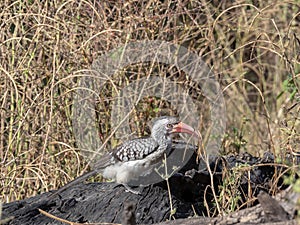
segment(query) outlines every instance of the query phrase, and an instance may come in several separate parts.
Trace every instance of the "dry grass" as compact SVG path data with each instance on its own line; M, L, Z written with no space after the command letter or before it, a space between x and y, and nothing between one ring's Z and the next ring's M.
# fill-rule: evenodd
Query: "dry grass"
M48 1L44 3L29 1L4 1L1 5L1 23L0 44L1 58L0 101L1 107L0 116L1 200L7 202L20 199L59 187L81 173L86 164L78 151L72 131L72 97L81 71L89 68L94 60L100 55L129 41L142 40L163 40L182 45L199 54L212 69L224 92L227 110L227 134L223 142L223 152L249 151L257 155L269 150L275 153L278 158L282 158L286 153L297 150L299 143L299 93L300 5L300 1L236 1L232 4L228 1L129 1ZM138 79L153 72L161 76L172 75L181 82L186 78L182 73L164 65L156 65L154 69L141 64L120 72L114 79L114 84L118 91L133 79ZM137 124L139 135L146 132L145 121L169 107L168 103L158 99L149 101L145 98L132 117L132 122L142 118L142 124ZM110 113L109 104L113 97L110 83L100 96L98 115L102 122L99 131L100 139L104 141L109 137L111 130L109 123ZM201 97L201 92L197 92L196 97ZM117 140L107 142L114 145ZM205 122L200 130L205 130ZM206 104L203 98L203 109ZM176 114L173 109L170 113Z

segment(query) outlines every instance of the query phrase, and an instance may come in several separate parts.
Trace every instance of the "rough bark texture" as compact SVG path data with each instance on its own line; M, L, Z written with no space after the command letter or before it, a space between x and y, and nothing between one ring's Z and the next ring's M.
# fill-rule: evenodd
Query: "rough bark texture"
M96 183L80 184L63 191L53 198L47 198L52 193L46 193L27 199L10 203L4 204L2 218L15 217L6 224L13 225L27 225L64 224L40 213L38 208L58 217L74 222L85 223L100 222L130 224L184 224L253 224L257 223L288 224L297 224L293 219L296 204L289 205L289 208L272 198L268 194L259 192L268 190L268 184L274 174L274 170L282 169L272 165L273 159L272 155L268 153L262 158L257 158L247 154L236 156L229 156L224 158L216 157L210 157L210 167L214 174L212 180L218 194L217 186L222 182L222 171L231 169L242 164L252 165L251 170L245 172L245 180L241 179L239 188L247 194L250 188L252 192L262 204L254 203L252 207L235 212L227 216L214 218L202 217L202 215L207 215L207 209L204 205L204 198L211 210L214 206L213 194L206 187L211 184L211 175L203 163L197 164L196 156L193 156L189 163L177 174L170 178L169 182L172 195L172 208L176 210L172 218L177 218L175 221L163 222L170 219L171 208L167 185L165 181L151 186L138 188L141 194L137 195L126 191L123 186L112 183ZM247 200L247 195L244 195L241 200ZM175 148L182 148L178 144ZM294 193L289 195L295 198ZM195 218L195 214L201 216Z

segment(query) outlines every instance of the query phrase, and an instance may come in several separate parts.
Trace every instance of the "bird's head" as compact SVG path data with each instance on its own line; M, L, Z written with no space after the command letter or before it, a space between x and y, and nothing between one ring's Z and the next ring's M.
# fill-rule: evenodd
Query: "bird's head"
M198 136L198 135L192 127L180 121L178 118L169 116L164 116L156 119L154 123L152 128L151 135L154 139L158 141L161 140L170 140L173 133L187 133L189 134Z

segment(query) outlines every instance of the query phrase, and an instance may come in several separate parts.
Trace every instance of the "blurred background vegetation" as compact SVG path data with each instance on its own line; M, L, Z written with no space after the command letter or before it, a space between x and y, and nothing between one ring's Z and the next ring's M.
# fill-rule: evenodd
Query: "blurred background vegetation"
M300 36L300 1L259 0L239 1L203 1L161 1L157 0L143 1L101 1L81 0L59 1L39 1L29 0L9 1L5 0L0 3L1 32L0 37L0 161L1 202L7 202L35 195L61 186L88 169L87 165L80 153L72 131L72 105L73 97L79 77L83 70L88 70L97 57L130 41L143 40L163 40L184 46L199 55L211 68L221 86L225 98L227 111L227 130L222 142L222 150L224 154L248 151L258 156L267 151L272 151L280 161L287 154L295 154L299 147L299 108ZM132 123L136 124L139 136L148 133L146 122L151 118L161 114L177 114L164 99L143 99L131 118ZM99 137L103 142L108 139L111 132L110 121L112 94L112 84L108 84L100 96L98 105ZM135 65L120 72L113 80L114 91L118 91L132 80L137 79L151 73L154 69L146 65ZM160 76L174 76L184 85L188 77L181 72L164 65L157 65L154 72ZM204 100L202 106L205 112L207 103L200 90L195 93L195 98ZM120 141L109 138L108 145L115 145ZM205 130L206 117L204 111L203 122L200 131Z

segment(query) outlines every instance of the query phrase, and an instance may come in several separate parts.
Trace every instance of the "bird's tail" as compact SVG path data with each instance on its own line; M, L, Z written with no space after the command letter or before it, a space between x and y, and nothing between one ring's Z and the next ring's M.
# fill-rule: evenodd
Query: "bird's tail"
M62 187L52 193L49 197L49 199L50 199L56 196L57 195L70 187L75 185L84 181L90 177L94 176L95 175L99 173L95 170L92 171L88 172L76 178Z

